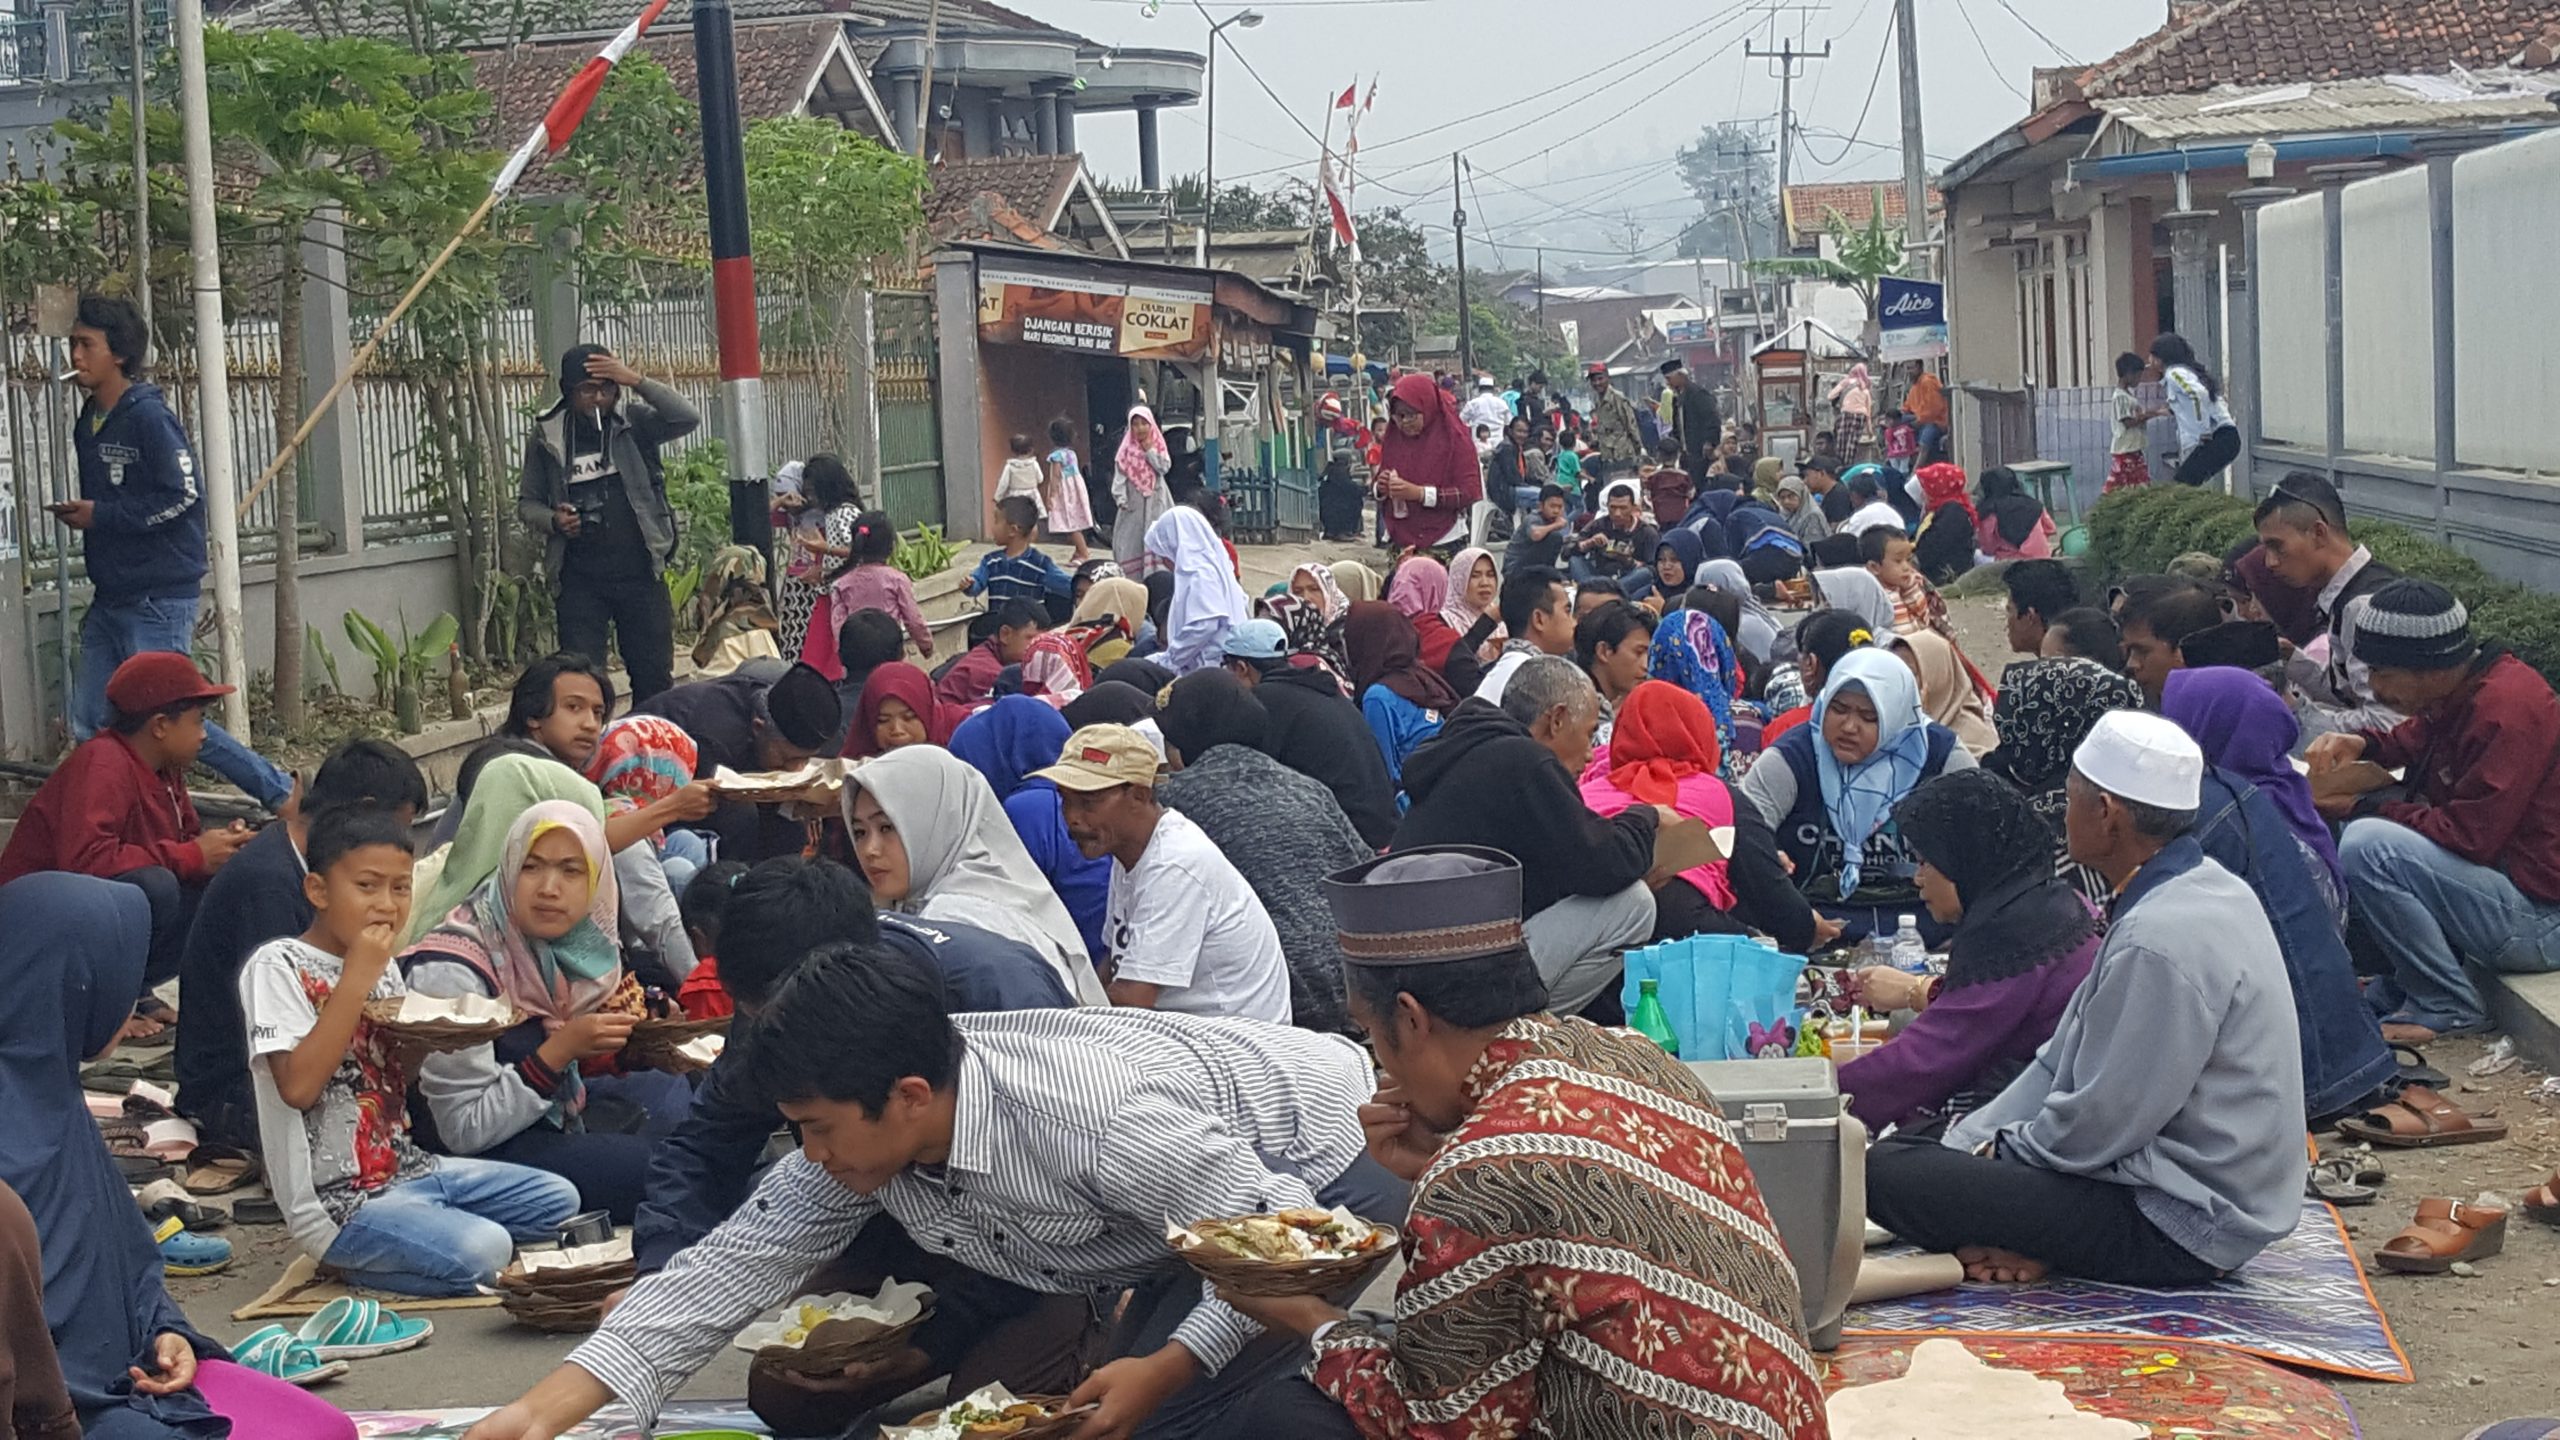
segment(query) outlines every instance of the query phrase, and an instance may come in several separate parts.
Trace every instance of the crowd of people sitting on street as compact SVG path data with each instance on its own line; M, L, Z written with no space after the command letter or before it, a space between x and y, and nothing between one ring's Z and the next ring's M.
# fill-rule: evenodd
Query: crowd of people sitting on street
M187 788L224 696L178 648L131 646L98 682L101 722L32 798L0 858L0 941L26 992L0 1025L0 1182L0 1303L24 1388L23 1315L51 1336L61 1402L22 1433L184 1437L215 1415L245 1434L315 1440L354 1432L286 1380L313 1355L234 1353L186 1322L161 1282L178 1261L128 1196L80 1090L83 1061L177 1023L177 1113L266 1181L297 1249L365 1288L421 1298L469 1294L580 1211L631 1227L640 1278L556 1372L472 1430L480 1440L547 1440L618 1399L644 1423L749 1320L796 1294L925 1281L937 1308L906 1350L837 1377L758 1367L750 1399L777 1434L832 1434L934 1376L1094 1404L1084 1437L1825 1432L1798 1281L1758 1188L1698 1074L1620 1025L1625 952L1694 935L1754 935L1846 970L1843 994L1902 1029L1837 1068L1849 1109L1881 1132L1864 1172L1874 1221L1983 1279L2202 1285L2245 1267L2324 1195L2306 1129L2416 1146L2495 1138L2502 1126L2409 1079L2391 1051L2488 1026L2476 968L2560 969L2560 700L2437 583L2392 574L2351 538L2337 491L2301 474L2274 488L2234 553L2088 598L2015 478L1925 465L1912 476L1694 452L1675 487L1610 477L1587 521L1562 529L1580 494L1545 482L1507 554L1471 545L1432 472L1383 481L1392 564L1310 563L1254 598L1207 491L1164 469L1152 421L1122 446L1110 554L1062 567L1031 544L1076 468L1018 438L970 645L937 669L876 517L815 459L800 472L817 561L709 675L614 679L600 629L645 637L655 443L690 412L603 352L581 347L528 467L526 507L589 594L435 810L425 777L398 747L354 740L278 794L266 828L205 826ZM1165 1248L1165 1219L1269 1212L1334 1205L1405 1231L1392 1323L1348 1313L1349 1294L1278 1299L1202 1282ZM488 1041L418 1059L367 1008L407 996L494 1001L509 1018ZM2013 662L1996 681L1961 647L1936 584L2002 562ZM635 1026L659 1014L732 1018L732 1042L704 1072L682 1075L632 1051ZM1402 405L1389 458L1476 461L1459 412L1440 391ZM855 762L825 812L786 811L727 782L837 756ZM2419 1269L2474 1253L2491 1219L2467 1205L2382 1247ZM1944 964L1921 975L1861 958L1908 919ZM536 485L591 483L593 456L621 488L551 506ZM625 533L644 554L579 558L579 533Z

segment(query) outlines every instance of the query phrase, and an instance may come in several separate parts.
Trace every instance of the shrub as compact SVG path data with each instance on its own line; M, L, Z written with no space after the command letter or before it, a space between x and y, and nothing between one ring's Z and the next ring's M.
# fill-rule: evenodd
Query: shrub
M2252 530L2253 501L2206 489L2156 483L2104 496L2091 515L2086 592L2097 593L2126 575L2163 572L2175 557L2194 550L2219 555ZM2547 677L2560 674L2560 598L2495 578L2476 560L2394 523L2367 519L2350 521L2350 533L2382 562L2406 575L2432 580L2453 590L2470 608L2475 635L2504 644Z

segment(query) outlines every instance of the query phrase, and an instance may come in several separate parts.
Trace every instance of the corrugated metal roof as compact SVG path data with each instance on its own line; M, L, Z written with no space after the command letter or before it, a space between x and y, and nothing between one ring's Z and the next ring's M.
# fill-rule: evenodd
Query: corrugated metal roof
M2440 127L2560 118L2551 98L2560 88L2551 77L2500 72L2476 75L2459 72L2442 76L2394 76L2276 86L2221 86L2198 94L2104 98L2094 103L2112 122L2154 142Z

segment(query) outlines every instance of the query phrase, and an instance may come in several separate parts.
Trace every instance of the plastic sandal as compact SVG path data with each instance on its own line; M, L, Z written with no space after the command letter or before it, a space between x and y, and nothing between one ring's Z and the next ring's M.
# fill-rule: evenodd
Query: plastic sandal
M262 1196L251 1196L235 1201L231 1207L231 1217L235 1222L246 1225L279 1225L284 1223L284 1215L280 1204L271 1198Z
M406 1319L371 1299L344 1297L332 1300L300 1327L297 1335L321 1361L368 1359L405 1351L424 1344L434 1331L430 1320Z
M350 1367L343 1361L321 1362L308 1346L278 1323L259 1330L231 1345L233 1363L296 1386L307 1387L348 1374Z
M2522 1199L2522 1206L2527 1216L2547 1225L2560 1225L2560 1172L2525 1193Z
M256 1180L262 1171L258 1158L243 1151L220 1145L204 1145L196 1148L190 1156L182 1183L189 1193L200 1196L226 1194Z
M2384 1269L2400 1273L2443 1274L2456 1262L2476 1261L2502 1252L2507 1218L2506 1210L2468 1204L2443 1197L2430 1197L2421 1201L2412 1222L2375 1252L2376 1262Z
M166 1273L172 1276L198 1276L216 1273L230 1266L233 1260L233 1248L226 1239L189 1233L181 1221L173 1217L159 1222L154 1232Z
M2305 1189L2307 1198L2341 1206L2360 1206L2372 1204L2378 1195L2377 1188L2360 1180L2365 1162L2351 1152L2323 1158L2312 1165L2307 1173Z
M145 1216L156 1224L174 1217L191 1231L203 1232L221 1228L231 1223L231 1218L218 1208L195 1203L174 1180L160 1180L135 1192L135 1197Z

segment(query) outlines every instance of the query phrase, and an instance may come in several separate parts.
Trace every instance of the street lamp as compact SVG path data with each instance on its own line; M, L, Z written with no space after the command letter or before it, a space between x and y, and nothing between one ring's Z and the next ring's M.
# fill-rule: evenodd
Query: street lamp
M1210 25L1205 82L1206 132L1203 216L1197 244L1197 265L1205 270L1209 264L1210 239L1214 212L1215 60L1220 33L1231 25L1248 29L1258 27L1265 18L1261 12L1248 9ZM1209 13L1201 0L1193 1L1206 19Z

